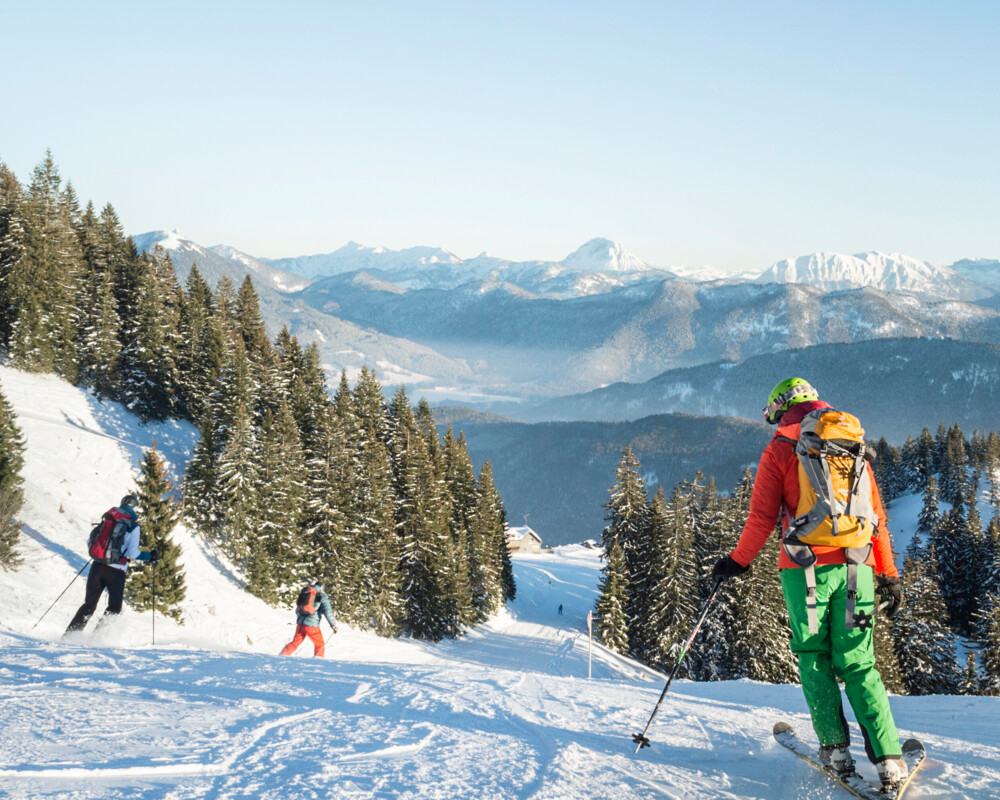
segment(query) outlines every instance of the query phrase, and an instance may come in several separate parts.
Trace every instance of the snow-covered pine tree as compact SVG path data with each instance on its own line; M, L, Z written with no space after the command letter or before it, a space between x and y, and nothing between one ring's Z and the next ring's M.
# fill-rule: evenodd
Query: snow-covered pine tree
M254 545L260 526L260 478L259 474L260 456L258 433L254 425L250 410L243 402L237 402L228 431L225 443L218 460L218 491L219 506L222 511L222 543L227 552L241 564L246 565L250 557L258 554Z
M233 310L235 331L242 339L249 360L253 363L260 363L264 361L264 352L271 349L271 343L267 336L264 322L261 315L259 300L251 276L247 275L237 292Z
M939 495L937 483L935 476L930 475L924 491L922 507L918 520L918 532L930 533L940 522Z
M976 653L971 650L966 653L966 663L965 668L961 671L960 680L959 693L966 695L979 695L982 682L976 660Z
M907 691L910 695L943 694L954 694L958 692L960 679L959 668L956 659L956 640L948 625L948 613L937 576L936 553L933 543L923 553L911 544L902 571L903 591L907 602L893 622L891 633L901 675Z
M153 608L153 582L155 576L155 611L182 622L180 604L186 596L186 580L183 568L177 561L182 551L171 535L180 517L166 465L153 443L144 455L138 487L140 518L141 548L158 550L158 559L155 565L138 563L139 568L129 570L127 577L126 596L131 606L140 612Z
M692 673L700 680L724 680L742 677L744 672L737 658L734 635L742 605L746 603L744 577L726 582L717 593L712 609L692 647ZM734 549L738 541L748 513L753 486L753 475L748 466L736 486L728 497L722 498L717 528L706 531L703 544L695 545L706 552L705 564L711 564ZM715 580L706 578L701 583L711 588ZM713 543L716 550L712 553Z
M359 527L355 538L364 552L361 593L366 599L360 606L359 620L363 626L383 636L396 636L401 630L406 611L401 594L400 549L395 527L395 499L392 487L393 478L392 467L387 447L375 434L374 425L368 424L363 446L355 459L358 494L353 498Z
M43 160L35 169L26 195L24 221L25 239L19 272L23 285L16 316L11 322L10 355L15 366L38 372L55 372L73 382L77 377L75 344L76 314L74 300L77 296L83 254L73 226L71 197L61 190L61 178L49 150Z
M176 355L178 390L178 413L193 421L201 420L209 407L209 400L225 358L225 343L221 326L214 312L214 301L210 286L201 276L197 264L193 264L187 278L185 292L181 295L178 307L178 344Z
M641 660L645 660L650 644L646 637L651 634L642 621L649 618L651 549L651 522L649 505L645 486L641 476L641 465L628 444L623 451L615 473L615 483L609 490L610 500L605 504L607 525L601 533L605 556L609 553L611 541L617 542L622 552L626 573L626 599L624 611L629 635L629 652Z
M889 444L883 435L875 446L876 455L874 469L877 483L879 487L883 501L887 503L901 494L905 491L907 482L902 465L900 452L896 448Z
M78 318L78 349L80 365L80 379L83 384L92 388L97 397L111 399L116 398L120 381L120 326L112 279L114 272L109 262L102 238L103 232L92 203L89 202L78 230L85 263L81 284L80 311Z
M17 551L17 547L21 531L21 527L16 518L22 506L22 479L21 472L24 462L25 443L22 432L17 424L13 408L4 394L0 390L0 568L7 570L15 569L21 562L21 558Z
M969 525L962 493L960 489L955 504L944 516L931 533L931 542L936 554L937 574L951 624L957 633L968 636L971 618L975 611L980 576L979 565L973 561L978 547Z
M899 668L899 664L891 631L892 623L882 614L876 614L873 632L873 649L877 669L887 690L892 693L903 694L907 691Z
M946 432L939 473L940 477L940 494L942 499L950 503L956 503L961 498L966 499L970 496L968 484L967 468L966 441L964 435L957 424Z
M123 404L143 420L164 420L174 412L177 389L177 372L174 348L177 323L175 306L178 293L172 269L168 272L160 268L153 258L144 254L138 258L139 267L130 316L122 321L122 347L120 359L121 383L120 395Z
M478 502L478 493L474 468L463 437L456 438L450 424L445 433L442 450L444 466L445 487L451 501L450 532L453 544L460 544L465 552L465 563L455 563L455 570L464 572L468 596L461 604L460 623L466 627L485 621L493 604L487 573L490 561L489 542L479 537L474 523Z
M507 544L507 527L505 511L502 500L493 480L491 462L487 459L481 468L478 483L478 499L475 524L476 536L485 540L490 563L489 572L496 576L490 581L492 602L489 614L516 597L516 587L510 554Z
M627 599L627 585L628 581L623 554L617 539L612 537L607 551L606 562L601 571L602 576L598 589L598 597L595 610L595 632L597 639L613 652L625 654L629 647L629 633L625 610Z
M337 613L346 615L350 608L350 585L344 577L353 573L353 569L343 561L354 558L345 533L348 517L345 510L350 504L350 474L353 467L351 446L344 435L341 419L328 408L313 424L311 448L307 450L308 477L305 518L303 522L306 535L303 545L309 555L307 560L314 565L314 579L323 581L329 591L331 601Z
M411 411L410 418L401 420L393 454L400 490L396 518L401 540L401 554L402 592L406 608L405 632L414 637L436 641L455 632L454 606L449 592L451 555L448 531L449 506L443 503L434 461L423 435L417 428Z
M306 484L306 462L299 438L299 431L287 402L283 402L275 415L267 409L260 432L259 481L257 492L259 507L259 527L251 547L251 566L248 570L247 590L273 604L292 601L304 580L310 577L305 565L300 523L305 510Z
M758 554L750 571L731 581L738 584L734 591L738 599L732 611L733 621L729 629L731 666L739 676L770 683L793 683L799 681L796 658L789 648L789 624L780 581L778 566L780 540L773 535Z
M982 694L1000 697L1000 591L988 596L981 609L977 621L977 642L980 654L980 665L982 677L980 688Z
M10 347L12 326L22 306L27 287L22 264L25 248L25 200L22 188L15 175L4 163L0 162L0 346Z
M679 486L667 502L663 488L659 485L650 507L651 545L648 617L634 622L647 630L643 638L647 641L646 662L662 669L674 663L693 626L698 610L698 586L694 548L694 514L692 494L683 495Z

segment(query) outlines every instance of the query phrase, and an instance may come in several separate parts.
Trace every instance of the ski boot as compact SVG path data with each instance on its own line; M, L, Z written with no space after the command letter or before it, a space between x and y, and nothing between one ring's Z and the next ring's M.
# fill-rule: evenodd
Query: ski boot
M839 778L849 777L855 774L855 764L847 743L837 745L821 745L819 753L819 760L821 765Z
M877 764L878 773L882 783L882 792L893 798L904 781L908 773L907 765L902 758L898 757L887 757L882 761Z

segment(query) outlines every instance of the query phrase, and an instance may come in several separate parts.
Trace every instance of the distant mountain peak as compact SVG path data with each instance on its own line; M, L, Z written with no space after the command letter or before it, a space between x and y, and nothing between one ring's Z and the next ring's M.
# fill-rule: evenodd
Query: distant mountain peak
M153 249L156 245L160 245L164 250L173 251L194 244L175 228L168 230L156 230L132 236L133 240L140 251Z
M618 242L604 238L593 238L565 258L562 263L568 268L580 271L622 273L652 270L657 268L643 261L628 251Z
M991 294L989 290L964 278L954 270L896 252L888 253L872 250L851 255L833 252L821 252L784 259L774 264L755 279L760 283L785 283L814 285L826 291L834 291L870 287L889 292L905 292L928 297L970 300L980 299Z

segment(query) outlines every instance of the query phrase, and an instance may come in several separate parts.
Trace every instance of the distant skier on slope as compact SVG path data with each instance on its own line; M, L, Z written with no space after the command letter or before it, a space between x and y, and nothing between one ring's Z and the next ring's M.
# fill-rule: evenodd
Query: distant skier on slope
M105 615L114 615L121 612L126 578L127 565L130 560L156 562L159 553L154 549L148 552L139 550L140 534L137 511L138 499L133 493L123 497L118 507L114 507L104 514L101 521L91 532L88 544L89 554L92 559L85 592L85 599L67 628L66 633L84 629L96 609L100 597L106 588L109 595Z
M854 417L832 409L804 379L790 377L773 388L763 412L766 422L779 427L760 458L746 523L736 548L716 563L712 575L729 578L745 573L781 517L783 533L779 565L782 588L792 630L791 649L797 654L801 683L820 744L820 762L838 774L854 773L854 761L849 750L850 739L837 680L842 679L849 700L862 729L866 754L876 765L884 788L891 790L902 782L907 772L886 691L875 665L872 629L877 579L880 594L887 598L886 616L893 617L903 605L901 586L892 555L886 516L870 465L865 460L863 429Z
M292 640L280 651L280 655L292 655L307 637L313 642L315 657L325 657L325 642L320 626L323 617L325 617L330 625L333 633L338 633L331 604L322 583L315 583L305 586L300 592L296 605L296 631Z

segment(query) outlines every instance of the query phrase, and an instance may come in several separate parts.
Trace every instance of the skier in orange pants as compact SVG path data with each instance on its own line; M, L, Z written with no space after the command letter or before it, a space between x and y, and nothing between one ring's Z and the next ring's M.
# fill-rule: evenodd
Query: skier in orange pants
M297 617L295 634L292 640L280 651L280 655L292 655L307 637L311 640L314 646L314 657L325 657L324 639L320 626L322 617L326 617L335 635L337 630L331 604L322 584L316 583L303 587L296 604Z

